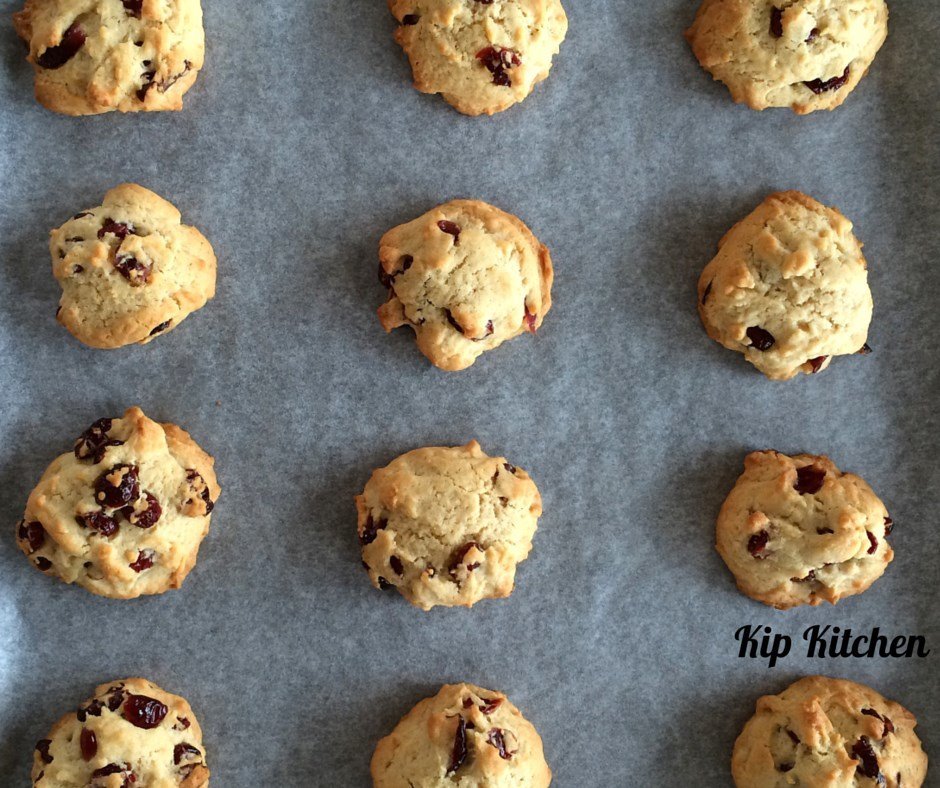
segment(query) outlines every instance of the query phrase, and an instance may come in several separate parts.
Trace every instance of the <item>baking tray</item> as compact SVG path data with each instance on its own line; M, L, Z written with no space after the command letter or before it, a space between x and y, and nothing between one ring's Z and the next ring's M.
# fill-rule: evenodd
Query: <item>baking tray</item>
M108 679L140 674L189 699L202 721L214 786L367 786L372 747L414 703L446 682L464 680L505 691L538 728L558 786L728 786L731 745L759 696L815 671L868 683L916 713L927 752L940 757L940 692L933 654L925 659L806 660L798 636L813 623L922 636L938 648L938 358L940 271L936 135L940 41L935 3L894 0L889 38L868 76L841 109L803 117L739 107L696 64L681 35L698 5L690 0L567 0L571 28L549 79L524 103L494 118L463 118L437 98L416 93L384 2L206 2L207 64L180 113L69 119L44 111L32 99L32 75L9 23L3 25L0 121L0 512L12 531L0 544L0 769L3 785L27 785L32 746L59 716ZM12 528L42 471L90 422L133 404L185 427L215 457L223 492L197 567L180 591L129 602L109 601L51 581L29 568L13 543ZM695 311L695 282L722 234L770 191L795 187L845 211L865 245L875 303L870 356L838 359L824 375L774 384L705 336ZM510 599L426 614L370 587L359 563L353 500L373 468L418 445L463 443L472 438L530 471L544 495L545 515ZM378 240L386 229L454 196L484 199L520 216L552 251L557 271L553 308L538 336L510 342L461 373L441 373L424 361L406 330L386 337L373 313L385 295L375 276ZM895 562L868 592L831 607L778 613L740 595L712 545L714 518L749 449L821 452L870 481L895 518ZM218 297L173 333L149 346L106 352L81 347L53 320L59 289L50 274L46 232L123 180L139 182L171 200L212 242L220 259ZM762 660L739 659L733 633L744 624L764 624L795 637L794 653L770 670ZM2 2L4 20L18 4Z

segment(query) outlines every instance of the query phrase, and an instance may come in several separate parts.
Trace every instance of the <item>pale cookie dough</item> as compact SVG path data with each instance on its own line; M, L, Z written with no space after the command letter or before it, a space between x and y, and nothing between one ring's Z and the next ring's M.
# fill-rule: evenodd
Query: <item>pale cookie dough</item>
M199 723L186 700L166 692L146 679L132 678L99 685L94 696L79 707L77 711L67 713L55 724L46 738L38 742L33 755L32 784L35 788L209 788L209 776Z
M502 111L526 98L536 84L546 78L567 31L567 18L560 0L389 0L389 8L399 23L395 36L411 62L415 87L422 93L438 93L460 112L469 115L490 115Z
M769 107L789 107L799 115L823 109L830 110L842 104L866 73L887 35L888 9L884 0L704 0L693 24L686 34L695 55L703 67L728 87L734 100L759 111Z
M210 526L210 516L220 492L211 458L178 426L154 422L134 406L119 419L100 419L80 436L73 450L52 462L29 497L23 519L17 526L17 542L33 566L68 583L77 583L93 593L114 598L131 598L179 587L196 562L199 548Z
M758 700L756 713L746 724L735 744L732 760L732 772L736 788L921 788L927 773L927 757L915 732L916 719L909 711L866 686L843 680L812 676L799 680L778 695L764 696Z
M183 96L194 82L204 60L204 32L200 0L27 0L24 9L13 16L16 31L29 47L29 61L35 67L35 93L40 103L51 110L72 116L96 114L112 111L128 112L181 109Z
M137 184L123 184L108 191L101 206L84 210L51 233L50 245L53 273L63 290L56 318L79 340L92 347L112 349L135 343L144 344L166 334L215 295L216 259L209 241L195 228L181 224L181 214L171 203Z
M721 239L718 253L705 267L698 282L698 309L708 335L726 347L740 353L770 379L785 380L800 373L814 374L827 368L833 356L870 352L866 342L874 306L867 278L867 263L850 221L838 212L797 191L774 193Z
M355 500L358 513L358 531L363 561L375 588L396 588L411 603L427 611L435 606L471 606L482 599L507 597L513 590L516 566L528 556L542 507L539 491L527 473L499 457L487 457L475 440L462 447L429 447L413 450L393 460L388 466L374 471L363 492Z
M887 540L894 526L885 506L865 481L853 474L841 472L828 457L809 455L788 456L774 451L759 451L745 457L744 471L722 506L717 520L716 547L745 595L780 609L838 601L845 597L861 593L882 575L895 554Z
M391 733L379 742L372 757L371 770L374 788L538 788L547 788L551 782L551 772L545 760L541 739L535 729L503 694L467 684L444 685L436 696L421 701L402 719Z
M525 332L535 333L551 306L552 264L550 254L521 220L490 205L476 200L454 200L435 208L412 221L389 230L379 242L379 279L389 292L388 299L378 310L381 325L388 331L407 324L413 328L419 349L435 365L450 372L470 367L480 355Z

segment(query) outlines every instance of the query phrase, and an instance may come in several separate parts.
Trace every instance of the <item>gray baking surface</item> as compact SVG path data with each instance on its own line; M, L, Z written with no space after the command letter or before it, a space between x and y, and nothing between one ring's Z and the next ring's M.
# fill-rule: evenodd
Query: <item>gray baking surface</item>
M796 637L814 622L924 636L940 649L937 434L940 265L936 136L940 39L933 0L892 2L891 32L869 75L840 110L807 116L739 107L696 64L680 34L695 14L692 0L567 0L571 28L549 79L524 103L494 118L469 119L411 88L408 62L392 39L394 24L382 1L241 3L206 2L207 64L179 113L69 119L43 110L32 99L32 76L3 5L0 129L0 516L10 530L0 541L0 773L4 787L27 784L34 742L102 681L139 674L190 700L202 724L215 786L366 786L372 747L413 704L447 682L465 680L505 691L540 730L557 786L728 786L732 742L760 696L814 671L866 682L914 711L928 753L940 758L940 689L933 654L926 659L806 660L802 645L775 668L736 657L735 629L762 622ZM27 565L11 533L43 468L93 420L133 405L185 427L215 457L223 492L198 564L181 590L128 603L103 599L50 580ZM705 336L695 311L695 283L722 234L772 190L795 187L845 211L866 246L876 307L868 357L838 358L824 375L775 384ZM463 443L472 438L530 471L542 490L546 512L510 599L426 614L370 586L360 565L352 500L375 467L418 445ZM551 250L556 264L555 305L538 335L510 342L461 373L440 373L418 353L409 330L385 336L374 313L385 294L376 277L378 239L386 229L457 196L481 198L519 215ZM869 591L832 607L778 613L740 595L712 545L715 514L750 449L821 452L870 481L896 519L894 563ZM123 180L140 182L173 201L212 241L220 260L218 297L174 332L147 346L102 352L80 346L53 318L60 290L50 274L46 232Z

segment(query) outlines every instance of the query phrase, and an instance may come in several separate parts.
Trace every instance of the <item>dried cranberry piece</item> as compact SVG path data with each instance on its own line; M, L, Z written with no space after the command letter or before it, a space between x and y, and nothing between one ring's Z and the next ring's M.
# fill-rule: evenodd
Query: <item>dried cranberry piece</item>
M747 548L750 554L755 558L761 560L765 558L764 552L769 540L769 534L765 529L749 537Z
M139 19L141 16L143 0L122 0L122 3L129 15Z
M792 582L802 583L814 581L816 579L816 575L815 570L811 570L806 576L801 578L797 577L791 578Z
M151 70L143 72L142 76L143 82L140 88L136 91L136 95L139 101L144 102L148 92L155 82L153 82L156 72ZM145 64L149 64L149 61L145 61Z
M485 329L485 333L483 337L477 337L471 339L474 341L481 341L492 335L494 332L494 325L492 320L488 320Z
M146 284L149 280L152 270L151 266L130 255L120 255L115 258L114 266L123 277L133 286L140 286Z
M818 79L803 82L816 95L841 88L847 83L851 67L847 66L842 76L837 76L825 81Z
M186 473L186 479L191 488L191 495L201 498L205 506L205 515L210 514L214 508L214 502L211 500L209 488L203 477L195 469L188 469ZM189 499L186 504L190 503L193 499Z
M109 439L109 432L112 426L112 419L104 418L98 420L82 433L77 440L74 449L75 456L81 460L90 458L96 464L101 462L108 447L122 445L123 441Z
M140 550L138 556L138 558L128 566L138 573L151 568L152 568L154 561L154 552L151 550Z
M52 763L54 759L49 753L49 748L51 744L51 740L48 739L44 739L37 742L35 749L39 752L42 761L47 764Z
M808 361L811 367L811 373L813 374L818 373L829 356L823 356L813 358Z
M527 330L531 333L536 333L536 321L537 315L529 311L527 305L524 306L524 320Z
M878 540L870 531L866 531L870 544L870 546L867 552L869 555L876 554L878 547Z
M359 535L359 540L361 545L367 545L375 541L378 531L387 528L387 520L383 518L375 520L370 513L367 517L365 525Z
M41 523L33 521L29 522L21 521L18 528L18 535L19 539L28 543L30 554L34 553L42 547L45 541L45 531Z
M49 570L52 566L52 562L48 559L41 556L35 559L35 564L40 570L44 572Z
M404 568L402 562L399 557L394 555L390 557L389 562L392 569L401 577L404 573Z
M67 63L83 46L87 37L81 25L76 22L64 31L59 44L48 48L37 58L37 64L43 69L58 69Z
M91 776L94 777L101 777L124 772L124 767L118 764L112 763L98 769L93 772Z
M886 516L884 519L884 535L889 536L893 532L894 526L894 520L890 517Z
M178 717L176 723L173 727L177 730L185 730L189 728L191 724L187 717Z
M770 31L775 38L781 38L783 34L782 17L782 10L774 6L771 10Z
M132 788L137 782L137 777L128 764L121 764L111 763L106 766L94 771L91 776L92 778L105 777L116 774L119 774L123 776L122 788ZM93 786L98 784L94 782Z
M504 699L497 697L490 699L483 699L484 703L479 708L482 713L487 716L491 715L501 704Z
M79 708L76 712L76 716L79 722L83 723L86 721L88 716L92 716L99 717L101 714L104 707L104 703L97 699L93 699L87 706Z
M83 728L80 735L80 748L82 757L86 762L91 760L96 755L98 747L96 735L91 729Z
M505 760L511 760L512 754L507 750L503 731L499 728L492 728L489 732L487 738L487 742L498 750L500 757Z
M508 48L489 46L477 52L476 57L493 75L493 84L500 86L511 86L512 82L506 71L522 64L521 58L517 52Z
M858 741L852 747L853 759L861 761L856 770L864 776L877 780L881 775L880 769L877 757L871 744L867 736L861 736Z
M202 753L199 749L186 743L181 743L174 746L174 764L179 765L181 760L190 758L191 757L200 757Z
M870 345L866 342L857 352L857 354L865 355L872 354L873 350Z
M402 17L402 24L407 26L411 26L416 25L419 21L421 17L417 14L408 14Z
M161 323L156 326L151 330L149 335L153 336L166 330L170 325L172 321L168 320Z
M100 475L94 484L96 501L110 508L121 508L136 500L140 495L138 466L121 464L114 466Z
M110 218L106 218L98 232L97 237L102 240L106 234L114 234L118 239L123 240L129 234L134 234L134 230L133 225L129 223L117 222Z
M90 529L107 538L111 537L118 531L119 526L116 520L102 510L96 512L92 512L82 515L77 515L75 519L80 526Z
M458 245L461 228L453 222L446 220L441 220L437 222L438 228L444 233L452 235L454 239L454 245Z
M400 274L406 272L412 265L415 259L410 255L404 255L399 262L399 269L394 273L390 274L386 272L382 264L379 264L378 273L379 280L384 287L391 289L394 283L394 279Z
M135 508L141 501L136 502L136 504L125 507L122 511L125 516L131 524L143 529L147 529L151 527L160 519L162 512L162 508L158 500L150 492L145 492L143 501L146 501L146 508L140 511Z
M805 43L810 43L814 41L818 36L820 32L819 28L813 28L805 40Z
M503 468L508 472L514 475L517 473L517 467L507 462L503 463Z
M389 590L394 588L395 586L387 581L385 577L379 576L378 579L378 583L381 590Z
M762 328L754 325L746 330L746 334L751 342L750 346L760 351L768 351L775 343L775 339L771 333Z
M818 492L823 485L826 475L826 471L813 465L809 465L797 469L797 480L794 487L799 494L814 494Z
M136 727L144 729L152 729L157 727L163 720L168 712L168 707L157 700L143 695L128 694L123 709L123 717Z
M458 568L463 562L470 550L474 548L482 552L481 546L476 541L471 541L466 543L456 550L451 559L448 569L451 575L455 575ZM480 566L479 562L466 565L467 572L471 572Z
M466 734L467 724L463 717L458 717L458 722L451 754L449 766L445 774L448 775L456 773L465 761L467 756L467 745Z
M110 694L107 702L107 706L110 711L115 711L123 704L125 697L125 692L119 687L109 690Z
M861 710L862 714L874 717L883 723L884 731L884 735L895 732L895 728L891 720L887 717L880 714L875 710L871 708L866 708Z

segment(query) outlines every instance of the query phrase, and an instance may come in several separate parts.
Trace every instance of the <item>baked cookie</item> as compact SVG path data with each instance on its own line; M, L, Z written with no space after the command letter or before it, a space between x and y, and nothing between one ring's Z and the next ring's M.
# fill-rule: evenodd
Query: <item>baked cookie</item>
M789 107L798 114L833 109L842 104L866 73L887 35L888 9L884 0L703 0L694 22L685 35L703 68L728 87L734 100L759 111L769 107Z
M833 356L869 352L866 340L874 306L867 280L867 263L850 221L835 209L826 207L798 191L774 193L721 239L718 253L703 270L698 285L698 309L708 335L726 347L739 352L770 379L786 380L800 373L814 374L828 367Z
M69 583L77 583L95 594L115 598L131 598L179 587L196 562L199 547L209 528L211 513L220 492L211 458L178 426L150 421L138 407L132 407L119 419L99 419L78 438L73 451L58 457L47 469L28 499L24 518L17 526L17 542L36 568Z
M200 726L189 704L183 698L170 694L145 679L131 678L100 685L93 696L74 712L69 712L56 723L46 738L37 743L33 758L32 785L39 788L207 788L209 780Z
M35 90L38 101L50 110L73 116L97 114L115 110L128 112L182 109L182 97L193 84L205 58L201 0L27 0L24 9L13 16L16 31L29 47L28 60L35 66Z
M479 355L525 332L535 333L550 308L553 271L550 254L520 219L485 203L472 200L454 200L435 208L412 221L394 228L381 237L379 252L379 279L389 292L388 301L377 310L381 324L389 332L403 324L413 327L419 349L435 365L450 372L471 366Z
M438 93L458 111L467 115L490 115L504 110L526 98L536 84L546 78L567 31L567 18L560 0L389 0L389 8L399 23L394 37L410 59L416 89L424 93Z
M437 695L419 702L377 746L370 763L374 788L450 788L455 785L484 788L546 788L551 782L551 773L544 757L541 739L535 729L503 694L467 684L444 685Z
M745 457L744 470L720 510L716 531L716 548L735 577L739 588L747 596L780 609L831 602L863 592L882 575L895 554L887 540L894 526L883 503L864 480L852 474L842 472L826 456L800 455L792 457L773 451L758 451Z
M927 758L915 733L916 719L909 711L866 686L843 680L813 676L800 679L778 695L765 696L758 700L756 713L746 724L735 744L732 760L732 771L736 788L786 788L793 785L808 788L920 788L926 776Z
M487 457L475 440L462 447L427 447L413 450L393 460L388 466L374 471L362 494L355 497L363 562L375 588L396 588L411 603L427 611L436 605L469 607L481 599L506 597L513 591L516 566L527 557L542 509L540 493L528 474L500 457Z
M134 343L144 344L168 332L215 295L216 259L208 240L195 228L181 224L179 210L162 198L137 184L124 184L109 190L101 206L84 210L51 232L50 249L55 277L63 289L57 319L80 341L97 348L115 348Z

